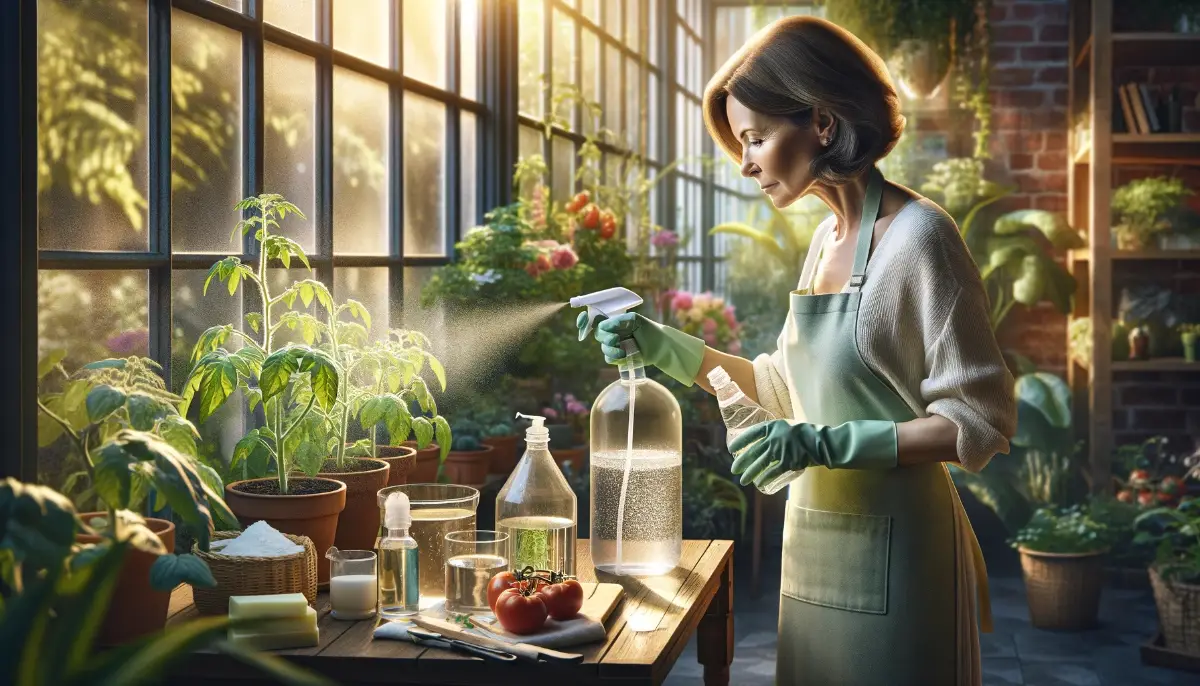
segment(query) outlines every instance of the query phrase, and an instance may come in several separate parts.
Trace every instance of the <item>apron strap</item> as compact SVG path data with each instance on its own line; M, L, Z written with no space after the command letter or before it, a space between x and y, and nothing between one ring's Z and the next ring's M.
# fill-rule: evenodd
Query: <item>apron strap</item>
M849 292L859 292L865 280L865 274L873 236L874 226L877 221L882 192L883 176L875 166L868 171L868 183L860 223L860 232L857 243L852 273L849 282Z

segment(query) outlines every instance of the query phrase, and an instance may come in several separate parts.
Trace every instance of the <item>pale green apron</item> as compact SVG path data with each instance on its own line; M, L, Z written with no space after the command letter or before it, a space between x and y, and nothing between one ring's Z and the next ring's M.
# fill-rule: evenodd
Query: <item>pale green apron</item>
M957 591L962 582L956 574L956 518L962 507L941 462L882 470L809 468L791 485L784 534L776 683L819 686L914 685L924 686L961 683ZM849 287L838 294L811 295L811 278L790 296L790 311L780 343L793 408L802 408L804 422L832 426L855 420L910 421L917 416L895 391L865 364L856 344L857 317L883 184L881 173L871 169Z

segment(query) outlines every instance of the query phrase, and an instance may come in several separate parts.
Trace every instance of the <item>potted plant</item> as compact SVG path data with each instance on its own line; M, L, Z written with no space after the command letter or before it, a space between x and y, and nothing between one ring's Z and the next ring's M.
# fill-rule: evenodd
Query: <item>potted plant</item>
M493 448L490 470L494 473L507 475L515 468L520 456L519 446L522 436L517 432L513 419L507 416L507 411L501 410L504 414L495 413L487 416L483 426L481 443Z
M493 447L482 443L483 426L471 419L459 419L452 424L453 438L445 464L445 476L450 483L478 487L486 482L490 467L490 463Z
M1192 498L1185 501L1177 508L1158 508L1142 514L1136 521L1137 540L1156 545L1156 556L1149 572L1166 649L1196 656L1200 655L1200 624L1197 620L1197 610L1200 606L1200 500Z
M1196 362L1197 358L1198 346L1197 344L1200 339L1200 324L1196 323L1188 323L1179 325L1180 340L1183 349L1184 359L1188 362Z
M1112 200L1113 230L1119 250L1142 250L1148 248L1155 237L1172 229L1177 214L1184 202L1193 192L1185 186L1181 179L1162 176L1134 180L1120 187L1114 192Z
M194 459L196 428L177 411L178 396L168 393L153 361L144 358L108 359L91 363L69 376L58 362L62 357L56 354L43 359L39 373L43 379L54 370L66 378L61 392L44 394L38 401L39 410L50 422L39 427L40 440L45 446L64 436L80 459L83 470L68 480L86 482L104 511L84 513L79 539L82 544L105 548L128 541L131 551L123 560L114 591L116 611L106 614L99 635L104 644L125 643L162 628L166 620L171 588L181 582L214 585L206 564L193 555L174 555L175 525L168 519L143 519L134 512L142 507L153 488L155 513L169 505L195 538L201 550L207 550L214 525L237 530L237 521L221 497L222 481L215 471ZM39 499L36 493L26 493L10 482L10 496ZM58 503L59 494L42 495Z
M226 501L244 526L263 519L282 532L309 537L318 549L318 584L328 583L328 563L323 554L334 542L338 517L346 502L346 484L317 476L329 455L326 445L300 439L314 407L328 414L337 402L340 379L335 361L321 348L302 344L281 345L281 330L290 320L303 327L305 321L276 311L300 298L305 304L322 292L310 281L297 282L278 294L272 291L267 275L268 261L278 261L288 269L293 258L308 266L308 260L298 243L272 232L288 214L304 215L280 195L265 194L240 201L235 208L251 213L235 227L234 236L253 232L259 247L258 267L252 268L233 256L217 261L209 271L204 291L215 279L224 284L232 296L242 284L251 284L259 297L260 309L245 316L243 326L217 325L203 332L192 351L192 366L183 391L182 414L195 402L200 422L207 420L239 389L250 411L262 409L263 425L252 429L235 445L230 465L232 470L242 469L244 479L225 486ZM234 352L223 346L233 338L242 345ZM274 470L274 478L263 477Z
M1040 508L1011 542L1020 553L1023 573L1032 625L1039 628L1079 630L1095 626L1104 579L1104 556L1109 548L1108 530L1094 520L1084 506L1074 506L1060 511L1053 508Z
M256 667L275 680L290 684L317 684L327 682L288 663L274 655L240 648L225 641L229 627L247 628L264 620L234 623L224 617L199 619L150 634L117 652L95 649L104 643L105 618L114 614L114 607L124 614L139 611L136 606L120 604L119 588L130 558L145 544L146 528L132 518L121 518L128 527L118 536L80 546L75 542L89 531L67 498L48 487L24 484L11 478L0 483L0 556L7 562L0 570L0 595L4 599L0 619L0 635L6 637L4 659L0 659L0 682L14 684L71 684L148 683L160 681L167 668L193 651L214 647ZM182 556L169 563L156 564L157 582L172 585L184 578L177 572L187 569L195 583L203 583L204 562L190 556Z
M571 393L556 393L551 403L542 409L542 415L547 418L547 427L550 433L550 450L560 467L569 461L576 470L586 471L587 444L590 427L590 409Z

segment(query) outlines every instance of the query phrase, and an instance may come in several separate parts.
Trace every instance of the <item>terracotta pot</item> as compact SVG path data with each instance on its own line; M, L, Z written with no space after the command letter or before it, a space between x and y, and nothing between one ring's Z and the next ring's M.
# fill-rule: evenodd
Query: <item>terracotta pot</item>
M450 483L467 486L477 487L482 485L486 482L492 455L494 451L494 447L485 445L478 450L472 451L449 451L445 465L445 473Z
M424 449L417 449L415 441L406 441L402 445L415 450L415 463L408 473L407 478L409 483L436 483L438 474L440 447L435 443L431 443Z
M408 475L415 468L417 452L416 448L405 446L378 446L378 459L388 463L390 467L388 482L389 486L406 484Z
M156 591L150 587L149 572L157 556L137 550L131 550L127 555L114 590L107 613L96 640L98 645L109 646L126 643L160 630L165 626L171 593ZM169 520L146 518L145 523L159 538L168 553L173 553L175 546L175 525ZM78 534L75 539L81 543L97 543L103 540L101 536ZM107 512L92 512L79 515L84 522L96 517L107 518Z
M560 469L566 461L571 461L571 466L575 473L586 473L589 463L587 446L582 446L571 448L554 448L552 444L549 449Z
M380 523L376 499L378 492L389 484L390 465L382 460L363 458L350 458L360 462L370 463L371 467L368 471L344 472L320 472L317 477L343 482L346 487L344 508L338 516L334 545L343 550L373 550Z
M346 506L346 485L339 480L302 478L292 479L292 483L303 481L335 482L338 487L334 490L322 493L301 495L264 495L242 492L237 487L253 482L276 481L273 477L235 482L227 485L225 490L226 502L244 528L258 521L265 521L280 532L304 536L312 540L317 551L318 585L327 585L329 580L329 562L324 554L334 542L338 526L339 515Z
M1091 628L1096 624L1101 593L1105 580L1104 563L1106 550L1084 553L1048 553L1019 548L1031 622L1036 628L1076 630Z
M482 439L483 445L492 447L493 451L490 466L490 473L507 475L514 469L520 457L518 449L521 436L517 435L490 437Z

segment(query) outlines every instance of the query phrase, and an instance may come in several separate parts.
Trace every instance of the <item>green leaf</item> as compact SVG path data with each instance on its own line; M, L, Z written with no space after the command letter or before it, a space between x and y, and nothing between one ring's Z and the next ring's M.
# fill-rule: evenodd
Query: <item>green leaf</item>
M299 444L293 455L295 466L308 476L312 477L319 473L329 453L316 443L312 441L304 441Z
M126 452L120 443L108 443L93 453L94 470L93 486L98 496L112 509L126 509L130 508L131 490L131 466L138 461Z
M427 412L431 411L431 406L432 400L427 386L422 378L418 377L413 379L410 389L415 397L422 411Z
M385 396L375 396L368 399L364 402L360 411L359 418L360 425L364 431L370 431L382 420L386 413L388 400Z
M446 380L445 371L442 363L431 354L425 353L428 363L439 383L441 392L446 391Z
M224 489L224 484L220 476L215 469L201 462L196 462L194 465L200 478L208 503L214 524L217 529L222 531L239 530L240 526L235 514L231 511L223 499Z
M996 220L992 231L999 235L1009 235L1034 230L1044 235L1057 250L1079 249L1085 246L1086 242L1079 233L1071 228L1061 213L1032 209L1026 209L1007 213Z
M322 352L317 350L310 350L304 353L299 365L300 371L309 374L312 392L316 397L316 401L323 409L328 410L333 407L337 399L339 380L338 372L331 359Z
M261 440L259 433L260 429L252 429L238 441L233 450L230 462L230 469L232 470L237 468L243 460L248 459L250 455L258 445Z
M244 319L254 332L258 333L262 324L262 313L250 313L245 315Z
M1030 254L1022 258L1020 276L1014 281L1012 289L1014 299L1021 304L1032 307L1042 299L1046 285L1046 276L1042 266L1043 256Z
M152 482L156 490L162 494L174 512L191 528L201 549L207 549L209 538L213 529L212 519L202 481L193 463L166 445L166 449L157 453L150 473Z
M371 316L366 307L362 303L352 299L347 299L346 304L352 317L359 318L369 330L371 326Z
M1018 402L1027 404L1038 411L1053 428L1066 428L1071 425L1071 391L1064 381L1056 375L1046 372L1036 372L1019 377L1016 382L1015 392Z
M126 405L132 428L142 431L151 431L158 422L174 412L174 408L168 404L154 397L136 391L128 395Z
M37 422L38 428L38 445L40 449L51 445L63 435L63 430L60 424L43 413L39 413ZM42 402L53 412L58 413L60 402L60 397L47 397Z
M67 349L56 349L48 350L45 354L39 361L38 367L37 380L40 381L62 361L67 356Z
M273 353L264 360L259 380L259 387L262 393L262 402L267 402L286 389L292 374L296 372L298 367L294 348L284 348Z
M161 555L167 552L160 538L146 526L142 517L131 511L122 509L116 511L116 523L112 533L115 540L119 542L127 542L134 548L155 555Z
M89 420L94 423L98 423L107 417L124 404L126 400L126 394L120 390L105 384L101 384L92 388L87 395L86 404Z
M0 482L0 550L11 551L17 563L27 562L36 569L47 568L66 557L75 541L76 532L84 528L70 500L50 487L23 483L10 477Z
M216 588L217 583L208 566L202 559L190 554L166 554L158 557L151 566L149 575L150 585L156 591L169 592L183 582L199 588Z
M406 441L412 429L412 418L407 404L396 395L388 395L385 407L386 412L384 418L390 441L394 446Z
M412 420L412 430L416 437L418 445L418 449L423 449L427 447L432 440L434 435L434 428L430 421L424 417L417 417Z
M436 438L440 450L439 461L444 463L452 444L452 431L447 421L441 416L435 416L432 421L435 430Z
M85 426L91 421L87 405L91 384L86 380L80 379L68 383L65 387L60 401L61 417L74 428L78 430Z
M196 428L190 421L179 415L169 415L161 420L158 425L156 431L161 438L175 449L186 455L193 455L197 453L196 441L200 436Z
M200 388L200 421L204 422L220 408L237 387L237 372L235 366L226 359L208 366Z

